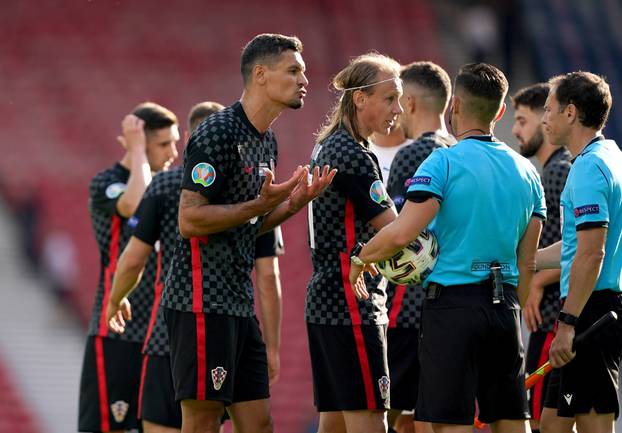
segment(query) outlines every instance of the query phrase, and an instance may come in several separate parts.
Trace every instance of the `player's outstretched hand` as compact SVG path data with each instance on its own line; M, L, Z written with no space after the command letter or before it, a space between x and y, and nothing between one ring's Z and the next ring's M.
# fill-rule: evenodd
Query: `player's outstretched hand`
M123 333L125 330L126 320L132 320L131 304L127 298L123 298L119 304L117 305L111 302L108 303L107 311L106 315L109 328L112 331L119 334Z
M320 170L320 168L316 166L313 170L312 176L307 176L301 179L292 192L289 198L290 202L290 208L293 212L297 212L309 202L311 201L321 194L330 184L334 178L337 172L337 169L330 169L330 166L326 165Z
M367 264L363 266L355 264L351 262L349 278L352 288L357 298L365 300L369 298L369 294L366 289L366 286L364 278L364 272L368 272L373 276L377 276L378 272L374 264Z
M129 151L140 151L145 152L146 148L146 136L144 130L144 121L133 114L127 114L122 122L122 135L117 137L117 139L124 148Z
M286 181L279 184L273 183L274 175L271 170L265 169L265 179L260 192L259 199L262 209L266 213L271 211L286 200L302 179L306 179L308 175L308 167L298 166L291 177Z

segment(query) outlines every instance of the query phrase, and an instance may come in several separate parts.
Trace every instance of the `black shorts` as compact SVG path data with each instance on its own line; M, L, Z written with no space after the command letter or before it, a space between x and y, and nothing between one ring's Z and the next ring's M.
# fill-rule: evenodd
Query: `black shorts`
M387 357L386 325L352 326L336 326L307 324L308 335L313 377L314 402L319 412L351 410L385 410L389 408L390 400L390 384Z
M585 414L590 412L592 408L599 414L614 413L617 419L619 412L618 389L619 366L622 359L622 322L619 318L616 323L596 334L577 350L575 359L560 369L552 370L545 401L545 407L556 409L559 417L573 417L578 414ZM592 292L581 314L574 334L578 336L608 311L616 311L621 318L622 313L622 294L616 293L610 290Z
M170 365L170 356L143 355L143 364L139 397L139 405L140 409L139 416L142 420L156 424L174 428L181 429L181 424L182 420L180 403L175 400L175 396Z
M524 352L521 339L519 302L515 290L507 286L505 292L505 303L493 306L491 297L492 289L483 285L445 286L437 299L426 299L423 306L419 354L421 370L415 416L417 420L438 423L469 425L473 423L476 398L479 406L479 420L486 423L502 420L521 420L529 418L527 399L524 383Z
M262 338L256 318L185 312L164 308L164 314L169 334L171 357L171 366L176 400L180 401L185 399L222 401L226 405L239 402L269 398L269 385L266 348Z
M389 328L387 333L388 349L388 361L391 384L390 397L391 409L407 410L409 411L414 410L416 404L418 389L419 372L418 349L418 341L419 337L417 328Z
M528 375L536 371L542 365L548 361L550 345L554 336L554 332L547 332L538 330L530 334L527 352L526 363L526 371ZM544 406L544 401L548 384L550 378L550 374L539 381L528 391L529 399L529 406L532 419L536 420L540 420L542 411Z
M78 431L91 432L104 432L116 430L127 430L139 428L139 423L137 418L139 389L141 370L141 344L110 339L105 337L89 336L87 340L83 362L80 386Z

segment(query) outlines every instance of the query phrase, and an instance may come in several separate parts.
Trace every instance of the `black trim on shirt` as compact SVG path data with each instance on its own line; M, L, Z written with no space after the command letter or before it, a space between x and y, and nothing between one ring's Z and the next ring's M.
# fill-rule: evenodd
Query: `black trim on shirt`
M459 141L461 141L470 139L475 140L486 142L495 142L498 140L492 135L472 135L464 138Z
M440 201L442 201L442 197L439 195L429 191L412 191L407 193L406 197L407 199L416 203L422 203L426 201L431 198L435 198Z
M601 135L594 137L590 142L588 142L579 154L578 156L584 155L590 146L595 143L601 141L605 140L605 137Z
M582 223L576 226L576 231L587 230L595 228L607 228L608 226L608 222L606 221L592 221L588 222Z
M240 101L238 101L232 105L232 109L240 118L247 126L251 132L259 138L262 139L264 135L258 131L248 118Z
M544 221L548 220L547 219L545 216L539 213L535 212L533 212L532 215L532 217L536 217Z

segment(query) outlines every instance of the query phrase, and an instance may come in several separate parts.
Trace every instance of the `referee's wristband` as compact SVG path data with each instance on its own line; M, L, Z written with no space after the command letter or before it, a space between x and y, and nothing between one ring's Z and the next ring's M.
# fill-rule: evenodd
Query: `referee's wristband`
M572 315L563 311L560 311L557 318L557 321L573 327L577 326L578 320L579 320L577 316Z

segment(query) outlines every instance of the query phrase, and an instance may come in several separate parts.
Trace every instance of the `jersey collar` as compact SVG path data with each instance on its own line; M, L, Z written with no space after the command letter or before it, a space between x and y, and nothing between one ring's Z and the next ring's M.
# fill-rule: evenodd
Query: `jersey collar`
M605 140L605 137L601 135L598 135L589 142L587 144L579 154L578 156L581 156L587 153L590 149L590 148L594 143Z
M232 107L232 108L235 113L239 116L242 121L257 138L262 139L263 135L258 131L250 121L247 116L240 101L235 102Z

